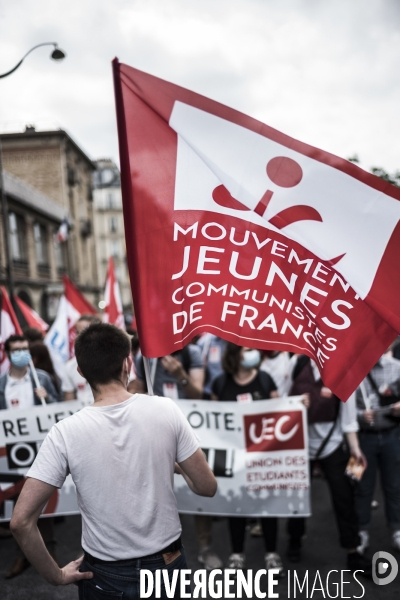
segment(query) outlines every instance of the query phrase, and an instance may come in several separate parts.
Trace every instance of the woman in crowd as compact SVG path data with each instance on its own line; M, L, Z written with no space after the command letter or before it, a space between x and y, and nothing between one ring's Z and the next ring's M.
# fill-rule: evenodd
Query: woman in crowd
M50 377L57 393L59 402L63 400L63 395L61 389L61 381L55 371L51 357L48 349L46 345L39 341L30 344L30 352L32 359L33 364L36 369L40 369L46 372Z
M268 373L258 370L261 360L261 355L258 350L239 346L229 342L225 350L222 361L223 373L215 379L212 388L212 399L222 401L229 401L250 402L256 400L276 398L278 394L275 383ZM246 517L228 517L232 551L228 561L228 569L243 569L245 560L244 549ZM283 567L281 559L276 550L278 519L274 517L260 519L262 528L266 551L265 558L266 569L279 569L279 573L283 576Z

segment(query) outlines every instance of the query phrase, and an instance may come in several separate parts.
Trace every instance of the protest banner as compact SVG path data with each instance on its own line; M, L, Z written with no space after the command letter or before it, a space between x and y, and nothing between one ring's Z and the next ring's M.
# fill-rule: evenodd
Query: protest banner
M200 445L206 455L209 465L218 479L218 491L212 499L193 494L181 476L175 475L174 489L180 512L232 516L310 516L308 446L305 408L297 398L280 398L282 399L251 402L219 402L180 400L176 401L199 438Z
M298 141L226 106L115 61L113 62L121 164L121 176L128 263L142 351L145 357L160 357L184 347L194 335L209 332L240 345L304 353L316 361L325 385L345 401L400 331L400 275L396 259L400 250L400 190L349 162Z
M56 403L43 406L34 406L29 409L12 409L0 411L0 521L9 521L17 497L22 488L26 475L38 452L42 442L52 425L73 414L85 406L84 402L76 400L65 403ZM62 489L56 491L49 501L43 512L46 515L56 514L63 515L79 513L76 497L76 489L69 474Z
M268 515L272 516L299 515L308 515L310 511L306 416L304 407L296 399L286 399L259 401L252 403L194 401L188 400L176 401L197 434L210 466L218 478L219 490L213 499L197 496L191 492L182 477L175 475L175 489L179 511L191 513L201 512L219 515ZM0 521L10 520L16 498L21 490L27 473L35 458L42 442L52 425L76 412L86 405L81 400L17 410L13 409L0 411ZM43 514L49 516L53 514L64 515L79 514L75 486L69 474L61 490L56 491L45 508Z

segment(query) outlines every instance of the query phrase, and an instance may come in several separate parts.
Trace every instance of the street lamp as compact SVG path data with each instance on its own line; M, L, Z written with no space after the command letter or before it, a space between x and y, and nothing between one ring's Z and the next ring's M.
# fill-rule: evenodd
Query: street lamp
M18 63L16 66L9 71L5 73L0 75L0 78L3 78L11 74L18 69L26 57L34 50L39 47L50 45L55 48L50 56L53 60L61 60L65 58L66 54L62 50L58 48L58 44L53 42L47 43L42 43L35 46L28 51Z
M12 266L10 237L9 230L9 219L8 204L4 189L4 184L2 163L2 159L1 136L0 139L0 188L3 219L3 231L6 260L6 271L7 283L12 304L14 299L14 282ZM34 50L40 47L50 45L55 48L49 57L57 61L64 59L66 55L62 50L58 48L58 44L53 42L39 44L30 49L22 58L14 68L7 72L0 75L0 79L6 77L16 71L20 66L26 57Z

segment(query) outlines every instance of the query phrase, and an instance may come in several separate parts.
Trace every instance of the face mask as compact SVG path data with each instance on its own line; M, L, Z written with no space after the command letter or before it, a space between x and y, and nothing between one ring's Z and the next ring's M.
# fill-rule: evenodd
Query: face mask
M10 353L10 360L13 366L20 368L26 367L29 363L31 359L31 356L29 350L25 349L20 349L22 350L16 350Z
M258 366L261 360L261 356L259 351L256 349L251 349L253 350L245 351L244 353L244 357L240 364L243 368L250 369L254 368Z

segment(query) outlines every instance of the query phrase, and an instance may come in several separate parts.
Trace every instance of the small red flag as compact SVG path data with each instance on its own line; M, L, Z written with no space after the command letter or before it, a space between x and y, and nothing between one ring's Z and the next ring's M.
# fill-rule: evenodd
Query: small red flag
M125 326L123 312L122 303L119 285L115 275L114 263L112 257L110 257L108 267L105 290L105 300L106 304L103 318L104 322L112 324L124 330L125 330Z
M33 327L41 331L44 336L50 326L29 306L18 296L14 294L14 299L20 310L26 322L29 327Z
M84 314L97 314L95 307L90 303L66 275L63 275L64 293L67 303L66 302L67 310L67 322L69 338L69 351L70 357L74 357L74 342L76 335L74 326L80 317Z
M5 287L1 286L1 317L0 321L1 325L0 338L0 374L6 373L9 369L10 363L4 351L4 343L10 336L15 334L22 335L22 331L8 295Z

